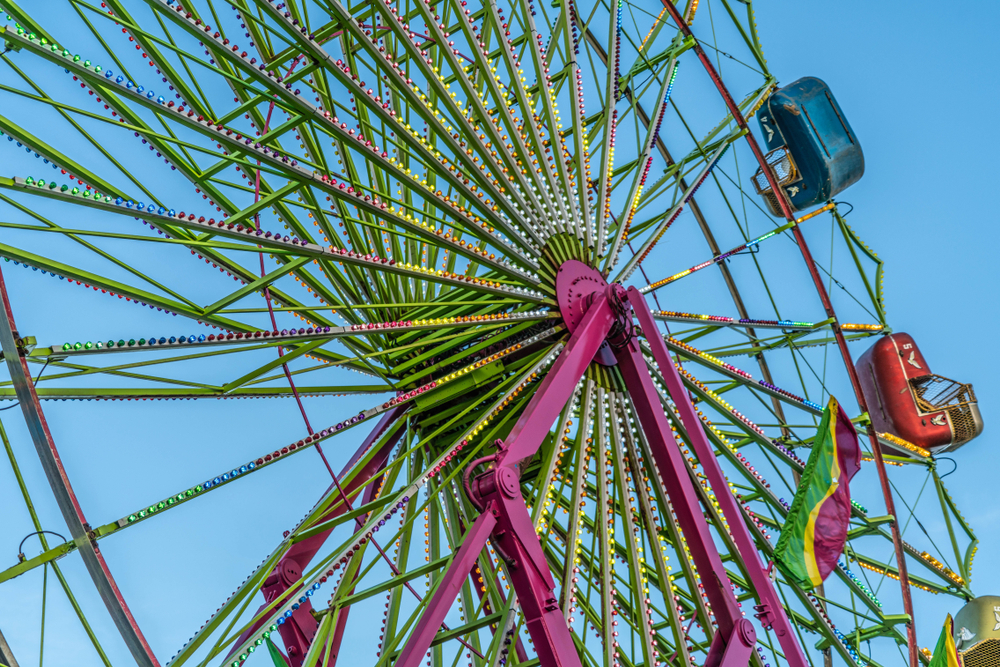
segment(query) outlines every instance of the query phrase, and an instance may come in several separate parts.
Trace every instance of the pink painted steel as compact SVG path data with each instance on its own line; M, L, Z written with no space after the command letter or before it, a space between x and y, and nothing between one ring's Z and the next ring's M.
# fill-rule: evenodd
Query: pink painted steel
M758 559L755 545L744 522L743 512L727 492L727 482L649 311L638 290L613 285L596 294L575 326L570 340L510 433L494 455L475 461L466 472L466 489L473 503L482 509L395 664L399 667L418 667L488 538L510 567L508 572L542 667L581 667L580 657L555 595L555 585L520 489L519 463L534 455L602 344L610 342L659 471L666 485L719 628L708 656L707 667L743 667L749 662L756 636L752 623L744 619L711 534L691 478L672 433L637 340L631 332L628 300L648 337L682 421L688 425L688 436L714 488L724 490L717 495L749 575L761 598L762 623L773 628L791 667L806 667L806 662L771 582ZM468 477L478 465L492 461L492 467L468 484Z
M518 484L513 491L504 486L492 495L499 510L498 522L491 539L493 547L517 565L508 569L508 576L518 596L518 601L525 620L525 625L543 667L583 667L573 638L554 592L555 585ZM489 474L498 474L505 469L501 467Z
M573 640L554 594L555 584L520 491L519 463L535 454L611 329L615 318L608 300L615 288L607 288L610 293L598 293L545 378L507 438L511 446L501 445L493 459L494 467L472 482L471 500L484 510L470 531L416 629L407 642L397 663L397 667L418 667L432 640L485 542L469 544L481 535L474 528L488 515L492 516L491 537L495 549L509 562L516 563L508 572L536 650L545 667L582 667ZM466 553L467 547L474 548L470 560Z
M503 463L507 467L514 468L522 461L534 455L547 435L551 426L572 394L576 386L608 334L614 321L614 315L608 304L608 294L598 294L557 360L553 365L528 405L508 436L509 447Z
M806 667L807 663L772 583L759 559L756 546L745 522L744 513L729 490L728 483L691 402L657 327L652 315L641 294L633 287L629 287L628 297L662 374L668 392L673 399L693 450L702 465L709 482L715 491L723 515L727 517L730 529L748 575L759 597L760 605L760 619L763 625L773 627L790 667ZM728 622L733 624L742 617L737 609L726 607L727 613L734 614ZM717 577L725 576L720 563L713 569ZM644 430L651 439L650 429L644 424ZM675 447L670 447L676 456L680 456ZM632 383L627 379L630 391L634 391ZM719 609L713 604L718 621ZM699 512L697 519L704 525ZM664 435L669 437L669 427Z
M470 572L470 579L480 601L482 602L484 615L492 615L494 611L485 591L483 589L480 582L484 582L486 576L483 571L477 563ZM521 638L518 634L514 643L515 652L519 662L525 662L529 659ZM505 604L507 600L504 590L499 578L496 573L491 573L493 587L497 592L500 598L501 603ZM488 562L493 563L492 557L487 556ZM460 522L461 529L464 533L464 524ZM498 628L494 625L494 631Z
M607 283L603 275L597 270L578 260L568 260L559 267L556 277L556 296L560 312L569 331L574 332L580 323L596 295L605 291L607 287ZM614 355L606 340L600 347L594 360L605 366L611 366L616 363Z
M617 351L618 365L641 425L691 552L693 562L701 575L701 580L719 627L719 635L726 637L731 634L741 614L718 551L714 543L681 453L675 442L661 404L659 395L649 374L637 340L633 339L625 348Z
M292 545L272 571L261 588L265 601L258 613L278 596L297 584L306 568L329 536L331 529ZM308 601L294 612L291 621L280 626L282 641L289 652L288 659L292 667L299 667L310 645L318 625L311 613L312 604ZM397 432L385 442L359 474L355 481L344 486L346 493L350 494L379 477L375 474L385 466L388 456L402 432ZM340 477L345 476L373 445L400 416L406 406L396 406L385 414L341 471ZM230 654L263 625L265 619L261 618L248 628L234 644ZM348 512L351 508L341 504L321 518L326 521ZM332 483L325 492L324 497L328 496L336 487Z
M462 545L438 584L421 617L395 663L395 667L419 667L436 634L455 600L464 582L497 523L496 511L485 511L478 517L464 537Z

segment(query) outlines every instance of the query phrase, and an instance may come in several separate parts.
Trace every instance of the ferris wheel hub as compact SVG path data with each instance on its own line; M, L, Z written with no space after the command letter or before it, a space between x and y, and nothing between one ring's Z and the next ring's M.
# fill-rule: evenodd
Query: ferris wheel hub
M556 278L556 295L561 315L570 333L576 330L594 299L596 295L607 290L608 284L599 271L578 260L571 260L565 262L559 267ZM606 340L593 360L604 366L612 366L616 364L615 355Z

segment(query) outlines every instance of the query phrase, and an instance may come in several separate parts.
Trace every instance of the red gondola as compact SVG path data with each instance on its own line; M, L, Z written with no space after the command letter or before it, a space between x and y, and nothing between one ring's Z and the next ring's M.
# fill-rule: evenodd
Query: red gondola
M904 333L895 333L882 338L860 357L856 365L872 424L877 432L891 434L934 453L940 453L954 450L978 436L982 431L984 426L971 384L963 384L932 373L925 359L911 336Z

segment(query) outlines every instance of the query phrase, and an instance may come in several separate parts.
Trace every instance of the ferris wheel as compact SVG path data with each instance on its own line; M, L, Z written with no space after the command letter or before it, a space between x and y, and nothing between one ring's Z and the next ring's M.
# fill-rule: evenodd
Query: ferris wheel
M915 634L942 619L914 616L913 595L970 601L975 534L951 499L937 469L939 457L983 430L972 387L934 374L912 337L892 332L882 294L883 264L833 198L863 174L861 143L828 86L810 77L780 86L764 58L750 1L653 2L404 0L232 0L62 0L44 8L1 1L6 18L0 80L5 173L0 174L1 341L7 368L4 445L34 530L0 568L0 591L53 574L67 597L90 645L84 664L192 665L565 666L915 664L930 658ZM843 557L821 587L805 587L774 564L774 552L832 390L837 391L864 449ZM123 508L109 480L76 476L64 451L99 439L134 444L134 454L114 468L138 479L157 474L142 433L116 429L111 421L153 401L157 438L190 431L191 419L224 421L224 436L196 443L169 479L182 479L172 491ZM268 545L246 571L226 552L176 549L173 572L208 572L232 594L206 603L189 576L149 575L139 557L115 551L127 534L159 535L163 543L211 525L235 552ZM266 533L234 493L241 484L271 498L275 513L313 493L281 535ZM32 316L30 331L19 314L58 291L90 316L69 323L56 312ZM20 470L29 454L40 460L49 488L29 488ZM34 507L43 494L59 508L66 527L45 524ZM0 644L4 661L39 638L8 636ZM122 511L101 517L80 499L85 495ZM167 617L191 622L182 638L165 629ZM24 441L7 438L22 413ZM81 588L104 608L77 604Z

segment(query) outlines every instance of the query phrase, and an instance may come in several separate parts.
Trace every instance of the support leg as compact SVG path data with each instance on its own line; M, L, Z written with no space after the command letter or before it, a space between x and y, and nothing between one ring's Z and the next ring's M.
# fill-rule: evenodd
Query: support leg
M500 506L498 521L494 534L494 545L502 550L512 561L508 574L525 619L525 625L542 665L546 667L582 667L574 641L554 591L555 585L518 486L508 493L506 488L495 496Z
M620 370L663 481L669 492L672 504L706 593L719 629L716 638L729 638L738 620L742 619L736 598L726 577L724 567L703 515L703 509L698 500L681 454L674 441L656 389L646 369L637 338L633 339L626 347L616 352ZM721 659L721 654L717 654L716 659Z
M756 546L747 528L742 510L728 489L728 483L702 427L700 420L691 402L650 312L641 294L634 287L628 289L628 298L650 345L654 358L659 366L669 393L673 399L693 449L704 469L709 482L716 491L716 496L723 513L727 518L735 542L760 601L762 623L772 626L791 667L806 667L806 662L772 582L760 562ZM630 356L634 363L643 363L642 374L648 378L642 357L637 346ZM718 620L719 611L716 607L715 612ZM722 574L721 564L717 572Z
M395 663L395 667L419 667L436 634L444 621L464 582L497 523L497 519L493 512L488 509L478 517L464 537L462 545L436 589L425 610Z
M498 452L492 469L474 481L472 494L484 511L473 525L459 552L396 663L397 667L417 667L458 594L462 579L467 576L488 534L492 532L494 546L505 555L511 580L537 652L544 667L582 667L574 643L554 594L555 586L520 490L519 463L534 455L611 329L616 317L607 301L614 297L614 287L610 292L597 295L557 360L508 436L508 445ZM482 534L482 525L490 524L489 530Z

